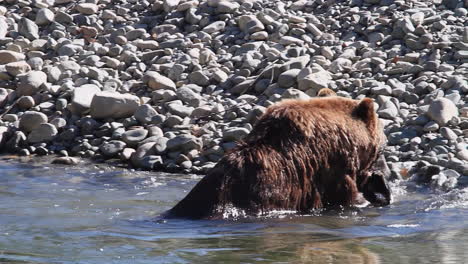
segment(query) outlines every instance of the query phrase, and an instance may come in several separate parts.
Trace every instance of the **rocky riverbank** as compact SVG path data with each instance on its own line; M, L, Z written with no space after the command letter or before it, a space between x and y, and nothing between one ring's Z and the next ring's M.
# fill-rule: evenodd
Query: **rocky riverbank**
M367 96L374 98L388 138L385 154L394 178L409 177L443 188L450 188L468 181L468 96L468 1L458 0L407 1L397 0L339 0L292 1L256 0L240 1L212 0L117 1L103 0L74 1L66 0L5 0L0 7L0 149L5 152L27 155L48 155L77 156L100 160L119 159L137 168L202 173L213 166L218 159L252 129L252 125L269 105L286 98L309 98L322 88L331 88L340 96L359 98Z

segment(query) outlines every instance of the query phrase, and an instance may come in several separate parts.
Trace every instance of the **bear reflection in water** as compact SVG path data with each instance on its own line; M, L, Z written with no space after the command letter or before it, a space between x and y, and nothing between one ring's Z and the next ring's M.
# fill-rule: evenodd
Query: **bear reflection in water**
M184 199L166 213L165 217L176 217L196 219L223 218L228 210L235 208L249 216L261 216L275 210L283 210L292 211L298 214L307 214L317 209L340 206L360 205L368 202L378 206L390 204L390 191L386 183L385 176L381 170L382 162L377 162L386 140L383 130L374 109L374 102L370 99L354 100L331 95L304 100L284 100L269 107L256 123L250 133L220 160L216 166L198 183Z

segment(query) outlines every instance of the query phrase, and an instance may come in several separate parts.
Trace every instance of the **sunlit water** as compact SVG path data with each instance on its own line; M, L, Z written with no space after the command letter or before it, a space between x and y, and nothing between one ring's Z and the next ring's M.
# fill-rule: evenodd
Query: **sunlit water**
M73 167L0 160L0 263L344 263L468 263L468 188L455 190L448 193L435 192L426 187L397 183L393 187L395 199L392 205L384 208L365 208L340 212L333 211L314 216L294 217L287 216L253 220L225 221L196 221L182 220L154 221L158 215L168 209L184 196L201 177L132 171L96 165L82 165Z

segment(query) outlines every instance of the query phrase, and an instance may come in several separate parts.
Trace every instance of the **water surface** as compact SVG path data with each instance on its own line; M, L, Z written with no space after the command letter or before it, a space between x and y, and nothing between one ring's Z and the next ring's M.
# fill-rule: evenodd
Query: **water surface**
M460 188L447 193L435 191L427 187L412 185L404 182L392 184L395 200L391 206L380 208L362 208L358 210L332 211L313 216L294 217L284 216L253 220L223 221L198 221L180 220L154 221L158 215L171 207L187 193L201 176L132 171L103 165L58 166L45 163L26 163L2 159L0 163L0 263L292 263L466 263L468 256L468 188Z

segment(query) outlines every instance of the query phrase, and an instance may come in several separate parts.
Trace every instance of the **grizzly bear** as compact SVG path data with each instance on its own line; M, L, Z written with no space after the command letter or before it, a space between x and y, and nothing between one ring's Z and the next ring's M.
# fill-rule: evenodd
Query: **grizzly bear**
M184 199L166 213L165 217L174 217L198 219L202 218L207 219L227 217L235 211L247 216L261 216L277 210L293 211L298 214L307 214L316 209L340 206L349 206L363 203L363 197L373 204L386 206L390 201L390 194L384 178L374 166L385 143L386 139L375 111L372 99L356 100L333 96L302 100L284 100L269 107L256 123L251 132L220 160L192 190Z

